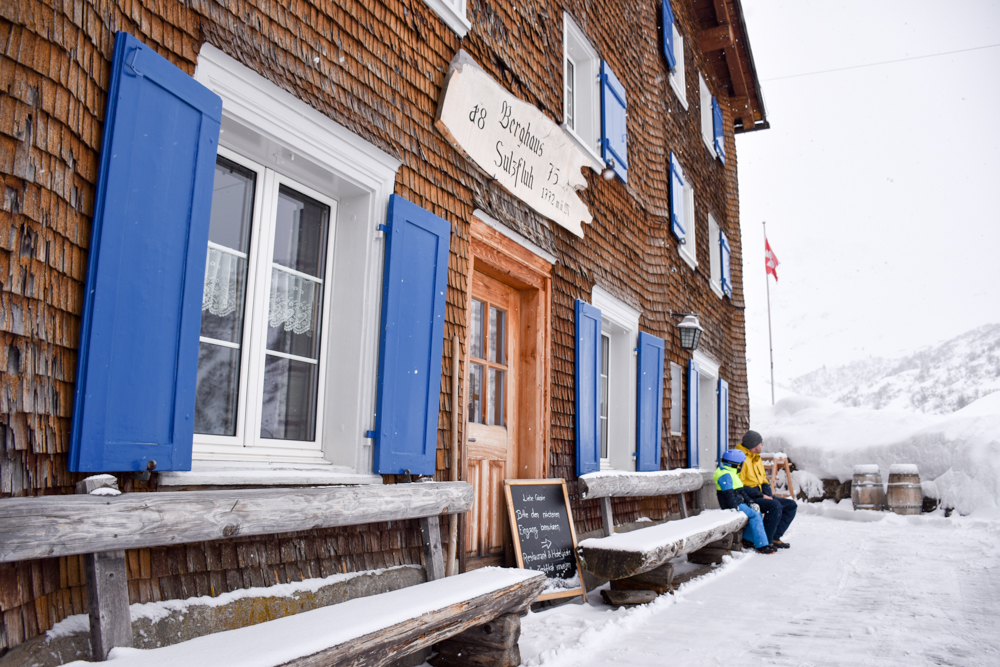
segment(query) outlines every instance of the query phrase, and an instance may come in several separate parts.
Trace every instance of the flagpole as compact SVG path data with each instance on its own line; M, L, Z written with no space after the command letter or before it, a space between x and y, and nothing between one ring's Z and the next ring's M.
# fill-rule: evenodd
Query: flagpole
M773 353L773 343L771 321L771 315L769 289L769 281L767 277L767 272L765 272L765 279L767 290L767 302L768 320L769 342L770 364L772 407L775 403L774 372ZM764 231L765 243L767 243L766 228L766 221L762 222Z

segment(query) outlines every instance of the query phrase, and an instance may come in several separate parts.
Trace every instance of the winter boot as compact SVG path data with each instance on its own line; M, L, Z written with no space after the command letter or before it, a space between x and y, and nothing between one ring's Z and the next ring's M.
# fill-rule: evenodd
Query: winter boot
M753 542L744 539L741 543L744 550L746 550L754 548L754 546Z
M786 549L790 548L790 544L784 542L779 539L776 539L772 541L771 545L779 549Z
M778 551L774 546L769 544L763 547L755 549L757 553L765 555L770 555L774 554Z

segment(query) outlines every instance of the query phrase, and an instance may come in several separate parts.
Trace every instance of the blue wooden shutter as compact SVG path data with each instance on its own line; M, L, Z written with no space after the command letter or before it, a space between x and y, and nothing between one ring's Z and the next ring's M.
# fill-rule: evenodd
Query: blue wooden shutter
M627 182L628 163L627 158L627 109L625 89L605 61L601 61L602 102L602 156L606 163L613 162L613 170L623 182Z
M435 471L449 247L451 227L447 221L397 195L391 195L389 204L384 267L374 450L375 471L380 474L410 474L433 475Z
M156 461L156 470L190 470L202 296L214 174L222 106L221 99L131 35L119 31L116 36L104 124L82 314L68 470L78 472L145 470L149 461Z
M601 353L601 311L590 304L577 299L575 307L576 324L575 373L575 419L577 476L600 470L600 411L601 375L600 371Z
M699 451L698 447L699 435L699 389L700 375L698 363L693 359L689 361L688 379L688 463L690 468L699 468Z
M731 266L731 251L729 243L725 233L720 231L721 272L721 279L723 291L727 297L732 297Z
M675 155L672 151L670 154L670 197L671 219L671 228L675 236L679 239L683 240L686 236L686 230L684 224L684 188L685 182Z
M652 471L659 470L661 466L661 445L664 369L664 340L644 332L638 334L637 441L637 471Z
M674 51L673 30L674 20L670 0L663 0L662 5L662 17L664 53L670 69L673 70L676 66L676 59Z
M713 95L712 100L714 143L715 150L721 162L725 163L725 142L723 128L723 118L722 111L715 97Z
M728 399L728 383L724 380L720 378L718 382L718 442L717 463L721 458L722 454L729 448Z

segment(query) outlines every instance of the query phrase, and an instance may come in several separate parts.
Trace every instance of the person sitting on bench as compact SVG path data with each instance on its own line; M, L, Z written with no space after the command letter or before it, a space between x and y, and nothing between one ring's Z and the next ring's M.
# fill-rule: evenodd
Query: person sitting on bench
M720 507L724 509L738 509L748 517L748 522L743 534L743 545L752 545L758 553L770 555L776 552L775 548L769 544L759 510L746 494L738 472L746 457L741 451L731 449L724 453L714 475L714 480Z
M741 444L736 448L746 455L746 462L739 473L749 498L760 507L764 516L763 520L769 543L778 548L789 548L789 544L780 539L796 516L797 503L792 499L774 497L759 455L763 446L762 436L756 431L750 430L743 436Z

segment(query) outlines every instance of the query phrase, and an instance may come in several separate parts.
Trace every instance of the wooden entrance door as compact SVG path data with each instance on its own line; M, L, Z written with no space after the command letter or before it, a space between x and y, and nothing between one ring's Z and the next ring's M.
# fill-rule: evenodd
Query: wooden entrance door
M471 308L469 320L469 363L466 445L467 479L474 487L474 506L467 517L466 544L467 568L504 564L507 523L504 508L503 480L512 476L517 428L517 365L519 345L519 291L478 271L473 271Z

